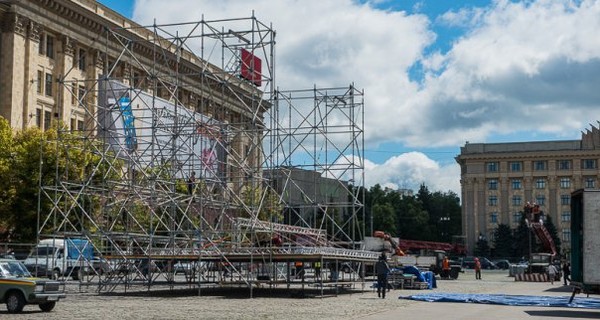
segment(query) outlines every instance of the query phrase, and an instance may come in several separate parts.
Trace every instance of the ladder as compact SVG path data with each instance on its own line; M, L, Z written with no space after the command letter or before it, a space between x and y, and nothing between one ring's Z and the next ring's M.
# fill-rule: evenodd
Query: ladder
M531 222L530 227L534 232L543 245L547 250L551 251L552 255L555 256L557 252L556 249L554 242L550 234L543 224L539 222Z

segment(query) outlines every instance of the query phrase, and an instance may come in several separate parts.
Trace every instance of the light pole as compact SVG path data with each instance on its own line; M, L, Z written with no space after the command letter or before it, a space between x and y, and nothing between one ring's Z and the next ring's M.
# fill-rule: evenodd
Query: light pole
M439 220L442 225L442 240L447 241L448 235L448 224L450 220L450 217L446 216L442 217L441 216Z

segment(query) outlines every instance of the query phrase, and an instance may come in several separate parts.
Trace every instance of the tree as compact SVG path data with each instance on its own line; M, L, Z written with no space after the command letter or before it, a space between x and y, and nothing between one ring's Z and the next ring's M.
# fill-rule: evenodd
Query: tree
M374 226L375 230L385 231L385 232L390 234L394 236L396 233L396 227L395 214L394 210L392 206L386 203L382 204L377 204L373 207L374 221Z
M514 230L513 237L514 240L513 245L513 251L512 256L517 257L528 257L530 252L530 239L532 245L536 245L534 239L531 239L532 236L528 227L525 221L525 216L521 211L521 217L518 227Z
M51 189L55 190L59 181L81 183L85 181L99 181L105 179L113 179L122 173L118 161L114 161L109 164L102 161L100 157L86 150L85 144L98 143L92 140L87 140L63 130L58 126L42 132L39 128L30 128L20 131L13 131L6 120L0 116L0 229L4 229L5 241L20 242L34 242L37 237L37 228L38 212L43 215L50 213L53 207L68 208L75 208L74 213L82 206L87 206L92 210L100 207L92 202L93 198L74 198L57 196ZM71 226L82 226L86 221L78 214L68 214ZM40 186L49 186L50 189L40 189ZM56 206L52 201L57 201Z
M478 240L476 244L476 247L474 251L474 255L477 256L489 256L490 252L490 248L486 237L480 235Z
M494 248L495 246L494 255L496 257L501 257L505 258L507 257L511 257L513 253L513 245L514 241L513 232L509 226L505 224L499 224L494 231Z

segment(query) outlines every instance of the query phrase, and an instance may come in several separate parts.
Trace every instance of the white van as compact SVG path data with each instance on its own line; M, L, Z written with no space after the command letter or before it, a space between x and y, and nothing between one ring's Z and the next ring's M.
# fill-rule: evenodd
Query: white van
M92 271L92 265L94 258L93 248L90 242L85 239L70 238L64 239L57 238L53 239L43 239L33 248L30 254L24 262L28 270L35 276L46 276L56 280L61 276L71 276L74 280L78 280Z

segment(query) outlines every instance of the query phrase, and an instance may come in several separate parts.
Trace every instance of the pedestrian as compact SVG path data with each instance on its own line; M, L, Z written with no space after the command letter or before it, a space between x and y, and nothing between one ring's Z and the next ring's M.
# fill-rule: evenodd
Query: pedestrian
M552 264L551 263L548 267L548 275L550 279L551 283L552 284L553 284L557 273L557 271L556 267Z
M442 278L444 279L448 279L450 275L450 269L449 260L447 256L444 256L443 260L442 261Z
M378 261L375 265L375 272L377 276L377 289L378 297L385 299L386 292L388 287L388 282L387 280L390 269L387 263L387 255L383 252Z
M316 261L314 264L314 269L315 279L320 281L321 277L321 263L320 261Z
M303 282L304 280L305 271L304 269L304 265L303 261L296 261L295 264L296 274L296 278L302 279Z
M474 258L475 263L474 266L476 279L481 280L481 264L478 258Z
M564 285L566 285L570 284L571 279L570 278L571 271L570 270L570 263L566 262L564 262L563 265L562 270L563 268L563 281Z
M195 171L192 171L190 176L188 179L188 193L192 196L194 191L196 179L195 176L196 175Z

